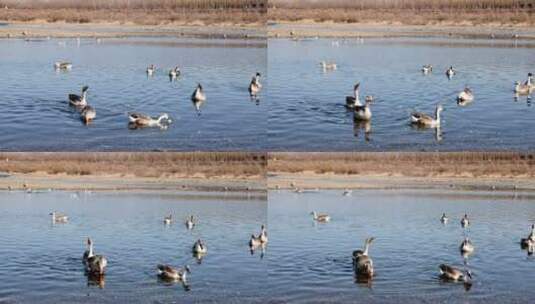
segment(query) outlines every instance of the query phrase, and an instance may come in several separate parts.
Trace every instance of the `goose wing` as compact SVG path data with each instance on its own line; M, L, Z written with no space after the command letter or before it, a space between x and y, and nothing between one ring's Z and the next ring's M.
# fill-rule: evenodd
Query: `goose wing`
M176 270L169 265L164 265L161 264L157 265L157 267L160 272L172 273L176 273Z
M411 118L412 122L420 123L420 122L424 123L426 122L430 122L434 119L432 117L424 113L420 112L414 112L412 113L411 114Z

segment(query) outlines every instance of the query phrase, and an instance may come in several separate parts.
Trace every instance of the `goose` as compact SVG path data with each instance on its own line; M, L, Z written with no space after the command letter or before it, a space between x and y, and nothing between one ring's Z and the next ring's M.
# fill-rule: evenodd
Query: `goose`
M452 78L456 73L456 72L453 67L454 66L449 66L451 67L446 70L446 75L448 78Z
M318 221L316 222L321 222L326 223L324 222L329 222L331 218L330 217L329 215L325 214L317 214L316 211L312 211L310 214L313 216L313 220Z
M526 82L523 84L526 85L531 88L535 88L535 82L533 82L533 75L532 73L528 73Z
M352 96L346 96L346 107L351 109L355 108L356 105L360 106L361 104L359 98L359 91L360 83L356 83L354 87L354 95Z
M372 117L372 113L370 107L371 102L368 98L363 105L355 105L354 110L354 119L358 121L370 121Z
M526 84L522 84L518 81L516 81L515 84L514 89L514 93L520 95L529 95L533 90L533 88Z
M183 269L177 268L175 268L169 265L158 264L157 267L157 273L160 278L164 280L173 281L177 281L186 282L186 278L187 274L191 273L191 271L188 265L184 266L184 268Z
M262 88L260 81L261 74L257 72L255 76L253 77L251 81L248 89L251 97L255 97L260 91Z
M104 275L107 265L107 259L102 255L95 255L93 249L93 245L92 241L89 237L87 240L88 250L85 251L83 257L83 262L86 267L86 271L90 274L95 275L100 275L100 276Z
M194 244L192 248L193 253L203 255L207 253L207 248L203 241L200 239L198 239Z
M169 73L169 77L171 81L175 79L180 76L181 73L179 68L178 66L176 67L175 68L170 70Z
M421 70L423 74L427 74L432 72L433 68L432 65L428 64L426 65L424 65Z
M259 238L262 244L264 244L268 243L268 240L267 231L264 225L262 225L261 228L261 232L259 236Z
M249 246L251 250L256 249L256 248L261 246L262 245L261 236L256 236L253 234L251 234L251 237L249 241Z
M470 88L466 87L463 91L458 94L457 98L457 102L459 105L463 105L473 101L474 97L472 90Z
M146 73L148 76L152 76L154 73L156 68L155 68L154 64L151 64L148 68L147 66Z
M472 278L472 274L470 270L465 270L465 272L462 271L457 268L444 264L439 265L440 275L443 279L451 281L457 281L462 280L463 282L468 283Z
M442 106L440 104L436 106L435 114L435 118L432 117L424 113L418 112L413 112L411 115L411 123L416 124L420 126L426 127L430 127L434 128L439 127L441 123L441 119L440 114L443 110Z
M144 126L151 127L156 127L154 126L162 127L164 122L168 123L172 122L167 113L162 114L159 116L154 118L150 116L144 114L132 112L128 114L129 122L134 125L137 126L146 127Z
M466 213L463 218L461 220L461 225L464 229L465 228L470 225L470 219L469 221L468 217Z
M440 221L444 224L446 224L448 222L448 218L444 212L440 219Z
M201 84L198 84L198 85L192 94L191 98L193 102L197 103L198 102L203 102L206 100L206 96L204 92L203 88Z
M70 105L77 107L81 107L81 108L87 105L87 92L89 87L88 86L84 86L82 89L81 97L80 95L73 94L69 94L68 97Z
M321 66L323 70L336 70L337 68L337 67L336 63L328 63L324 61L322 61L320 62L320 66Z
M535 242L535 224L532 224L531 228L531 232L530 233L527 237L528 238L522 238L521 240L521 244L522 248L528 248L530 244L530 242Z
M194 228L195 224L193 215L189 216L191 217L186 218L185 224L187 228L188 229L190 230Z
M61 62L55 62L54 64L54 68L57 70L71 70L72 68L72 63L68 62L64 62L60 61Z
M463 241L460 246L460 250L462 254L471 254L473 253L475 248L470 239L466 237Z
M373 262L371 258L368 254L370 244L374 241L374 236L365 240L364 250L357 250L353 251L352 255L353 259L353 263L356 272L360 275L365 276L369 278L373 277L374 271Z
M84 106L80 114L81 118L84 122L84 123L88 124L95 119L96 115L96 110L92 107L89 105L85 105L87 106Z
M49 214L52 218L52 222L55 223L67 223L68 221L68 216L65 214L54 211Z
M352 190L350 189L344 189L344 191L342 195L345 196L351 196L352 192Z
M172 222L172 214L168 214L170 215L164 217L163 223L166 225L170 225Z

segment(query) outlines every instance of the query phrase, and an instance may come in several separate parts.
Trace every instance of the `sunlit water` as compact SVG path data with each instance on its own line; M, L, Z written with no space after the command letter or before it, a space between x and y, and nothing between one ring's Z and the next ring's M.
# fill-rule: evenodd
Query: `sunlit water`
M270 84L267 98L270 102L269 113L269 147L274 150L332 151L337 150L411 150L526 150L535 146L535 137L530 134L535 125L535 109L525 96L514 100L513 85L516 80L526 81L528 72L535 72L535 54L533 43L508 41L422 38L390 38L357 40L309 39L295 41L284 39L269 39L268 68L270 76ZM373 115L367 136L365 130L367 126L354 124L353 114L345 109L345 96L352 95L352 88L356 82L361 82L361 99L366 95L373 95L376 101L371 107ZM445 110L442 114L442 127L438 137L433 130L419 130L409 125L409 114L415 110L433 114L437 103L441 103ZM476 99L469 105L462 107L457 105L455 97L466 86L472 87ZM338 70L324 72L318 64L323 60L337 62ZM451 64L459 72L450 80L445 76L445 71ZM433 73L424 76L420 70L423 64L433 64Z
M490 301L502 303L530 302L535 294L532 287L535 277L535 257L528 257L526 250L521 250L519 243L521 237L527 237L531 225L535 220L535 200L531 197L506 193L472 193L393 191L363 191L353 191L352 196L342 196L342 191L325 191L301 194L271 191L269 195L268 218L270 232L269 261L269 287L271 299L283 302L290 301L298 303L326 302L427 303L453 302L462 303L486 303ZM464 262L458 247L465 236L460 224L460 217L466 212L472 220L472 224L465 233L475 244L475 253L468 258L468 266L474 274L473 285L467 292L462 283L448 283L440 280L438 267L442 262L462 268ZM364 239L372 236L376 238L370 249L370 255L373 259L376 273L375 279L367 283L356 283L352 266L351 251L363 248ZM312 210L329 214L332 218L330 223L322 224L314 223L310 214ZM450 218L450 222L444 226L439 220L444 211Z
M26 194L18 192L0 192L0 258L0 302L5 303L111 303L122 302L135 303L216 302L224 298L227 302L257 302L266 297L266 291L262 287L267 283L267 262L257 251L251 256L247 245L250 234L259 232L261 224L266 222L266 199L228 196L187 195L121 194L105 193L79 194L60 192ZM107 273L102 288L87 278L84 273L81 257L85 249L85 240L89 235L93 238L96 253L105 255L109 262ZM160 262L182 267L187 263L192 270L188 280L189 292L180 283L170 284L157 280L156 266ZM199 264L190 249L197 238L205 240L209 251ZM53 210L65 211L70 217L70 223L52 225L48 214ZM192 213L199 219L196 227L190 231L186 229L183 218ZM163 224L163 216L171 212L177 221L168 227Z
M127 38L123 39L81 39L79 44L76 39L32 39L27 42L21 39L0 39L0 65L3 71L0 75L0 128L4 130L0 136L0 150L101 150L260 150L264 148L267 131L266 107L263 93L256 102L250 98L247 89L252 76L258 71L266 78L266 42L261 40L236 40L157 38ZM129 131L127 113L133 111L155 116L167 112L174 121L166 131L158 128ZM68 105L67 95L71 93L79 94L83 85L89 85L88 101L98 112L94 122L87 127L83 124L76 110ZM202 83L208 99L201 107L200 116L189 99L197 83ZM72 61L73 67L70 72L54 72L53 63L60 60ZM169 82L168 71L176 66L180 67L182 74L175 82ZM153 77L146 77L146 67L154 63L158 69Z

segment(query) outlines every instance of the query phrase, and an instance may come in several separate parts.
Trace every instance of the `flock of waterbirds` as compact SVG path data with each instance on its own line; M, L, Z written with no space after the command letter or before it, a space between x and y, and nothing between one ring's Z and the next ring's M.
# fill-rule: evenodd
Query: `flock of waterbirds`
M466 229L473 224L466 213L460 220L460 224L463 230L465 236L459 247L459 251L463 258L463 266L454 266L444 263L439 265L439 275L441 279L447 282L462 282L468 290L471 286L473 277L471 271L468 267L468 257L474 253L475 247L470 238L466 236ZM358 249L352 252L353 268L359 282L369 282L373 279L375 272L373 261L369 253L370 246L375 239L373 236L365 240L363 249ZM531 227L531 231L526 238L520 238L521 249L526 250L529 256L533 255L535 248L535 223ZM314 221L320 223L327 223L331 221L330 215L326 214L319 214L315 211L312 211L311 214ZM440 222L444 225L448 225L449 219L444 212L440 218ZM349 189L343 192L344 196L350 195Z
M346 96L346 100L345 107L353 112L355 121L369 123L372 118L371 105L375 98L371 95L366 95L364 103L361 103L359 91L360 91L360 81L353 86L353 96ZM434 116L421 112L412 112L410 115L410 123L421 128L436 128L439 132L441 125L441 113L444 109L440 103L436 105ZM513 90L515 99L521 96L527 96L530 98L531 93L535 91L535 83L532 73L528 73L527 80L523 83L515 81ZM474 101L474 94L471 88L465 87L456 97L457 105L464 106ZM338 69L336 63L321 61L320 65L324 71L334 70ZM444 72L448 79L452 79L458 73L452 65ZM426 75L432 73L433 69L432 65L429 64L422 67L421 72ZM371 128L368 124L367 129ZM439 135L436 139L440 139Z
M132 129L147 127L158 127L162 129L166 129L172 121L168 114L164 113L156 117L151 116L143 113L135 112L128 113L129 127ZM96 110L88 102L88 92L89 88L87 85L82 87L81 95L73 94L68 95L69 104L77 109L80 115L81 120L87 125L96 118ZM198 114L201 114L200 108L207 99L203 86L199 83L196 87L191 95L191 100ZM251 99L258 103L258 96L262 88L260 80L261 75L258 71L252 78L248 86L248 91ZM54 63L54 69L57 71L70 71L73 66L71 62L65 61L59 61ZM177 67L170 69L168 74L170 81L176 81L182 74L180 69L177 65ZM157 70L154 64L150 64L146 69L147 78L154 76Z
M104 280L108 265L108 260L105 255L95 253L94 247L92 239L88 236L86 245L87 247L82 256L82 263L88 279L102 287L104 286ZM189 290L189 285L187 281L187 275L191 273L191 269L188 264L182 268L167 264L156 264L156 273L157 277L165 282L178 282L182 283L185 289ZM268 236L266 227L262 224L259 235L252 234L247 244L251 254L254 254L256 250L261 250L260 258L263 258L266 247L268 243ZM204 240L199 239L191 246L191 251L198 264L201 264L202 260L208 253L208 248ZM64 213L54 211L49 214L51 216L52 224L67 224L70 218ZM187 230L192 230L199 224L197 219L192 215L185 217L184 224ZM174 224L174 217L170 214L163 218L163 224L167 226Z

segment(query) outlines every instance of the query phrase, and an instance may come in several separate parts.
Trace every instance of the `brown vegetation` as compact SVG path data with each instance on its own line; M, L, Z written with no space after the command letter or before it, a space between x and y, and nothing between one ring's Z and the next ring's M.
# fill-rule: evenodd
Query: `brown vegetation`
M330 21L348 23L383 23L414 25L441 24L470 24L477 25L484 24L531 25L535 24L533 16L535 9L535 2L528 0L451 0L447 1L437 0L385 0L381 1L369 0L354 1L348 0L329 0L325 1L303 0L290 1L282 0L270 0L269 20L288 21L311 20L318 22Z
M321 174L326 173L360 175L399 175L411 177L437 176L466 177L535 177L535 154L513 153L475 152L444 152L440 153L412 152L383 152L379 153L268 153L268 164L269 172L275 173L279 172L294 173L308 171Z
M110 175L144 177L190 177L194 176L217 177L225 176L236 177L265 176L266 168L266 159L265 154L255 153L229 152L198 152L176 153L154 153L150 152L130 153L119 153L0 153L0 171L11 173L34 173L38 172L50 174L85 175Z
M265 22L267 0L117 0L113 1L103 0L84 1L80 0L59 0L53 1L31 0L0 0L0 20L25 22L36 21L80 23L115 22L148 25L156 25L173 23L184 24L199 22L206 24L230 23L239 24L257 24Z

